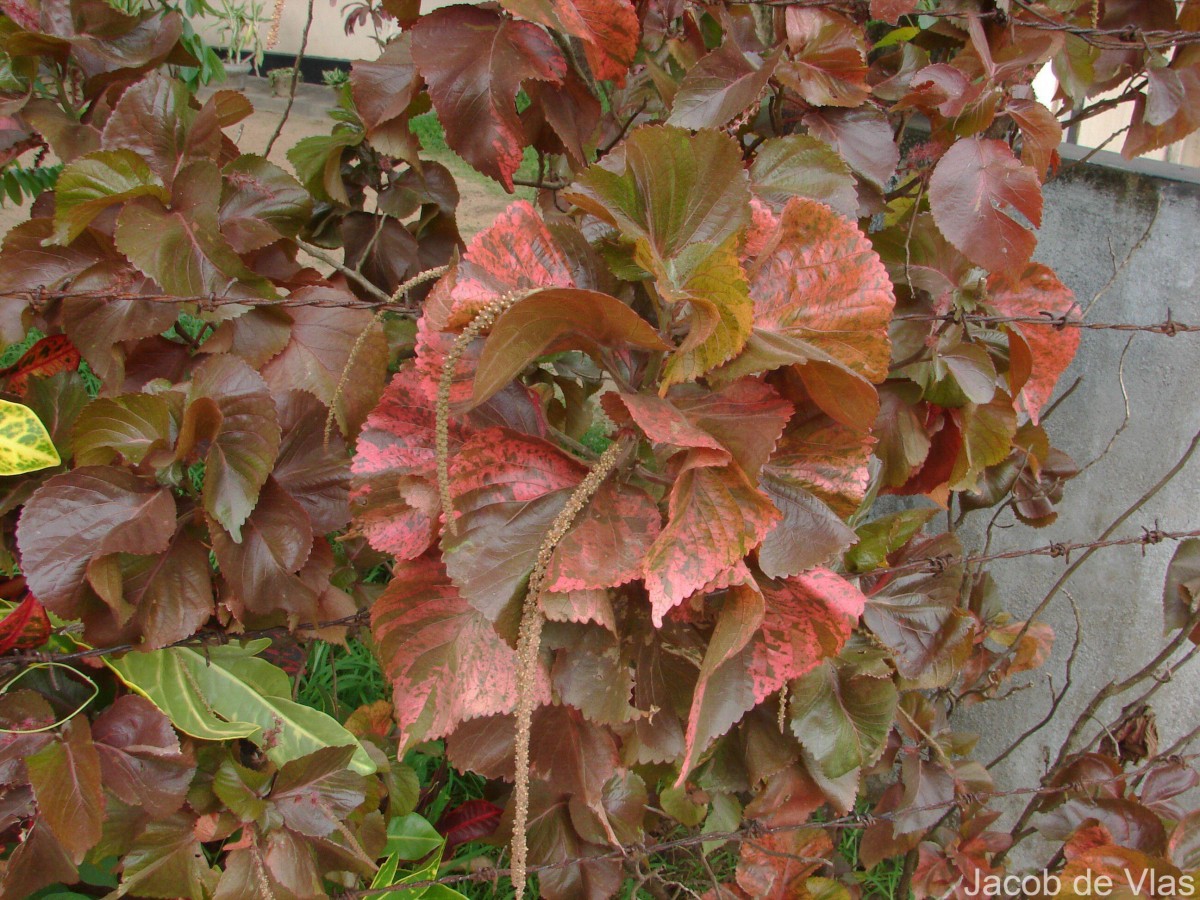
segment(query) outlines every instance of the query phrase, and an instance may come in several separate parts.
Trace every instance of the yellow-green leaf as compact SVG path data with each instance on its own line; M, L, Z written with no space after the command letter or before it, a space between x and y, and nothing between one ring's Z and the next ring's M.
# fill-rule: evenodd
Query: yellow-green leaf
M148 652L132 652L116 660L106 659L106 663L129 687L149 699L183 732L206 741L246 738L260 745L277 766L329 746L355 745L350 767L361 774L372 774L377 768L352 734L330 716L292 701L290 684L284 671L254 655L270 642L263 639L242 647L230 645L197 650L183 646Z
M0 400L0 475L12 475L35 471L58 465L61 460L44 426L33 411L22 404Z

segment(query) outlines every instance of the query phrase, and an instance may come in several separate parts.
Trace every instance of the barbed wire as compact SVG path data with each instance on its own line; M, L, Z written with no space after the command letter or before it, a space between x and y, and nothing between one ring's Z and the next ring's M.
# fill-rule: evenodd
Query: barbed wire
M82 290L50 290L43 288L28 289L0 292L0 299L25 300L34 310L40 310L49 302L68 300L143 301L173 304L194 304L202 311L211 311L230 306L297 308L301 307L367 309L389 308L397 312L415 314L419 312L419 307L403 304L393 299L381 300L364 300L351 295L339 297L317 295L309 296L292 295L281 298L234 297L211 295L182 295L163 293L140 293L131 291L104 289Z
M214 294L203 295L147 294L99 289L79 291L35 289L0 292L0 299L23 299L38 311L50 302L74 299L122 301L145 301L178 304L194 304L202 311L212 311L223 307L236 305L286 309L290 307L341 308L373 310L384 309L407 315L420 315L420 306L402 303L397 300L365 300L349 295L337 297L319 295L266 298L222 297ZM891 321L958 322L989 326L1015 325L1038 325L1064 329L1129 332L1138 332L1173 337L1180 334L1200 333L1200 324L1182 322L1174 319L1169 309L1166 319L1160 322L1145 323L1125 322L1094 322L1072 318L1075 312L1061 313L1043 311L1038 315L995 315L983 313L906 313L895 316ZM424 281L425 272L405 283Z
M1056 20L1023 0L1012 0L1019 12L1007 13L1001 10L921 10L907 15L915 17L966 19L970 17L1030 28L1035 30L1064 33L1078 38L1100 49L1121 50L1160 50L1200 43L1200 32L1177 29L1146 29L1133 25L1116 28L1076 25ZM826 9L853 15L869 15L869 0L721 0L727 5L748 5L779 8ZM696 6L708 5L707 0L689 0Z
M1007 316L978 313L912 314L902 314L894 317L892 321L927 321L960 322L987 325L1023 324L1049 326L1059 330L1067 328L1085 330L1132 332L1142 332L1173 337L1179 334L1200 333L1200 324L1190 324L1175 320L1169 310L1165 321L1154 323L1108 322L1092 322L1070 317L1072 313L1061 314L1045 311L1038 315L1019 315Z
M988 800L1040 794L1046 796L1085 791L1143 777L1162 765L1189 764L1200 757L1200 752L1155 759L1132 771L1119 773L1106 778L1085 778L1058 785L1041 785L1002 790L987 790L958 794L950 800L878 813L852 813L822 821L806 821L771 826L754 820L747 821L739 828L721 832L698 833L650 844L623 844L605 853L589 857L567 859L527 868L530 875L577 865L642 857L707 843L751 842L768 836L806 830L830 830L844 828L865 828L881 822L893 822L900 817L919 813L963 810ZM508 868L489 868L473 872L449 874L436 879L398 882L387 886L347 890L334 895L342 900L372 897L398 888L417 890L437 885L451 885L457 883L491 881L512 874ZM781 853L790 858L796 854ZM831 864L832 860L819 859Z
M1161 530L1157 524L1152 528L1143 527L1140 534L1119 538L1090 541L1051 542L1041 546L984 554L946 554L916 558L897 565L880 567L857 573L847 573L852 577L873 577L914 572L941 573L954 566L969 565L1039 556L1062 559L1069 564L1071 554L1081 551L1140 545L1143 549L1164 542L1200 538L1200 529L1177 531ZM293 627L281 626L239 632L207 631L167 644L162 649L222 644L271 636L320 631L329 628L362 625L369 617L369 609L364 609L354 614L330 620L299 624ZM0 657L0 669L82 661L140 649L135 644L126 643L99 648L91 648L65 653L22 652ZM70 636L70 631L59 631L59 635Z

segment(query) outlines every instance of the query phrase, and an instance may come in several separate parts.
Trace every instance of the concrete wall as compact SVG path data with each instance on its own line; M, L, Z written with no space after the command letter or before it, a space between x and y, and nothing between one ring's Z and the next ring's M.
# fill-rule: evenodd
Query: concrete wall
M1090 164L1069 166L1046 189L1045 219L1036 258L1054 268L1085 307L1114 276L1113 256L1123 261L1149 227L1148 237L1087 316L1090 321L1154 323L1165 320L1169 308L1177 321L1200 324L1200 179L1196 170L1144 160L1129 164L1114 154L1102 153ZM1059 521L1042 531L1020 526L996 531L994 550L1039 546L1050 541L1091 541L1177 462L1200 427L1200 334L1165 336L1135 333L1126 356L1125 379L1131 413L1128 425L1108 455L1067 486ZM1165 568L1176 545L1165 543L1142 552L1136 547L1101 550L1066 585L1083 613L1084 629L1071 692L1054 723L997 768L999 787L1035 786L1069 726L1096 690L1139 669L1162 645L1161 595ZM1046 423L1052 440L1082 465L1101 454L1125 416L1117 364L1130 335L1108 331L1084 331L1077 359L1060 384L1060 392L1082 377L1082 383ZM1058 596L1047 617L1059 637L1051 660L1033 687L1005 701L962 712L960 723L983 734L979 758L986 760L1045 714L1049 704L1045 673L1060 687L1075 625L1066 597ZM1185 531L1200 527L1200 455L1113 536L1137 535L1141 526ZM1019 615L1035 607L1065 568L1063 560L1036 557L992 564L1006 606ZM1200 664L1179 672L1152 700L1164 749L1200 723ZM1111 718L1125 704L1105 708ZM1079 158L1078 148L1069 148L1065 156ZM964 535L978 547L981 535Z

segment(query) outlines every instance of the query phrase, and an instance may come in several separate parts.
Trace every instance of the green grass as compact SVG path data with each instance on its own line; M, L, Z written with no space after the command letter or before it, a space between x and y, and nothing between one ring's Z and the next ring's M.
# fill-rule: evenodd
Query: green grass
M835 848L854 872L854 877L863 888L864 897L874 900L902 900L899 896L899 887L903 872L904 860L903 855L883 860L870 869L862 872L859 856L859 851L864 831L856 828L848 828L841 831ZM871 804L861 802L856 807L856 813L868 812ZM910 890L909 897L903 900L909 900L912 895Z
M341 721L360 706L390 698L390 687L375 656L365 644L350 638L345 648L323 641L315 641L311 644L306 665L298 680L296 697L298 702L326 713Z

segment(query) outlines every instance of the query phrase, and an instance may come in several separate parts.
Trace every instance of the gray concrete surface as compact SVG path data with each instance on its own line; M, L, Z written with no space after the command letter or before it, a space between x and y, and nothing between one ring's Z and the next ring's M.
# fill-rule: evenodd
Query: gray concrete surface
M1015 549L1060 541L1090 541L1159 480L1181 457L1200 427L1200 334L1166 336L1085 330L1076 360L1059 385L1060 393L1081 377L1081 383L1046 423L1052 441L1083 466L1101 455L1126 416L1117 364L1128 341L1124 371L1130 411L1129 422L1108 453L1068 486L1057 523L1041 531L1019 525L997 531L993 550ZM1036 258L1054 268L1085 308L1098 293L1089 321L1158 323L1170 312L1178 322L1200 323L1200 189L1196 171L1163 164L1125 163L1112 154L1102 154L1098 164L1069 165L1046 189L1045 219ZM1066 585L1083 615L1082 643L1074 669L1072 688L1055 722L997 768L998 788L1036 785L1069 727L1095 691L1138 670L1163 646L1162 594L1165 569L1176 545L1166 543L1145 549L1134 547L1098 551ZM986 761L1044 715L1050 702L1046 674L1061 688L1075 624L1066 596L1058 596L1046 617L1059 636L1051 659L1030 687L1005 701L963 711L955 720L982 735L978 756ZM1137 535L1142 526L1184 531L1200 527L1200 455L1113 536ZM1163 749L1200 724L1200 664L1175 673L1152 700ZM1065 567L1062 559L1028 558L993 564L1005 605L1019 616L1036 607ZM1114 702L1098 717L1109 722L1125 703ZM981 536L977 527L963 535L978 548ZM1034 857L1020 853L1014 858L1030 866Z

